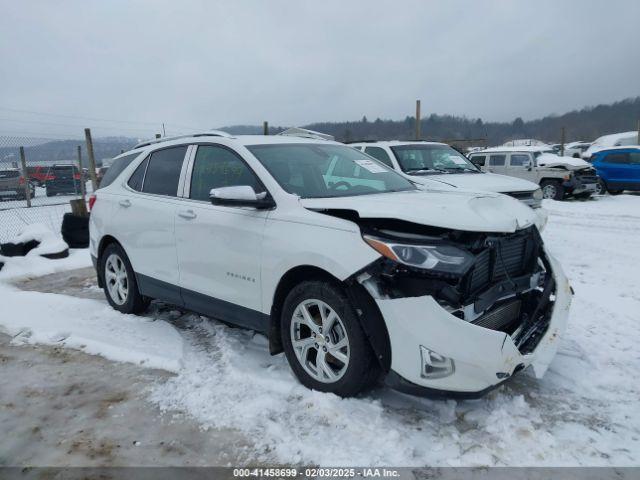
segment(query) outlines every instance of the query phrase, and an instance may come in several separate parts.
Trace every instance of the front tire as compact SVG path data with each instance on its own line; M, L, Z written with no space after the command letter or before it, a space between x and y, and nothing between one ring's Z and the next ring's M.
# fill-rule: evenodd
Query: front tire
M371 387L380 375L380 368L369 343L356 317L355 310L340 287L331 283L319 281L305 281L293 288L285 300L282 311L281 324L282 342L288 362L299 381L310 389L333 393L343 397L353 396Z
M100 258L100 271L103 281L103 288L109 304L115 309L126 314L136 314L141 313L146 310L150 302L148 298L142 296L139 292L134 272L128 259L124 251L120 245L112 243L105 248Z
M564 187L558 182L549 180L541 182L541 187L544 199L562 200L564 197Z

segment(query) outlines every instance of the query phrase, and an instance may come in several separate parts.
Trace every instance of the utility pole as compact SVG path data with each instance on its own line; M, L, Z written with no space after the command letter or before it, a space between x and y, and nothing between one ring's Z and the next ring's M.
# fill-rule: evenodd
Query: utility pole
M92 191L94 192L97 190L98 186L96 171L96 165L91 134L90 128L85 128L85 132L86 148L87 148L89 165L88 164L89 172L92 184Z
M25 196L27 204L27 207L31 207L31 186L29 180L28 173L26 165L26 159L24 151L24 147L21 146L19 149L22 172L22 175L24 179L24 184Z
M77 151L78 165L80 173L81 180L80 181L80 186L82 201L86 203L86 180L84 176L82 161L81 147L79 144L77 147Z
M166 137L165 125L163 122L162 125L163 137Z
M263 124L263 135L269 135L269 130L268 121L264 121Z
M562 127L561 130L561 139L560 156L564 156L565 146L565 127Z
M415 131L415 140L420 140L421 136L421 115L420 111L421 107L421 102L420 100L416 100Z

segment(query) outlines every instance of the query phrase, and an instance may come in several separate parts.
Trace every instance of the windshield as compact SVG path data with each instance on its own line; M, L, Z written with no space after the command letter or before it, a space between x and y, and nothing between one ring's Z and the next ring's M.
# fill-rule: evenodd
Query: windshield
M412 175L422 175L446 173L465 173L472 172L479 173L477 167L461 154L449 146L443 145L417 145L404 145L391 147L399 163L402 170L406 173Z
M353 148L339 145L325 145L311 144L279 144L257 145L247 147L264 166L285 191L306 198L316 198L350 196L410 190L417 188L412 183L381 163Z
M553 150L547 149L549 150L542 150L534 152L534 158L538 158L541 155L546 154L550 154L555 155L555 153Z

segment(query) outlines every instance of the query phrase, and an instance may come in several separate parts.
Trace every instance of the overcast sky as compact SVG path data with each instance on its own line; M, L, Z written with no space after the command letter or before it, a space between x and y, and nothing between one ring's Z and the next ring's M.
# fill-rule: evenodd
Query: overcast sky
M413 114L415 99L421 99L424 114L443 113L510 121L518 116L528 119L640 95L640 0L562 1L306 1L302 0L156 1L62 1L0 0L0 135L26 133L56 136L81 132L80 126L92 126L98 135L126 134L144 137L158 130L160 121L167 124L167 133L181 133L190 127L204 129L227 125L242 124L302 125L309 122L383 118L400 119Z

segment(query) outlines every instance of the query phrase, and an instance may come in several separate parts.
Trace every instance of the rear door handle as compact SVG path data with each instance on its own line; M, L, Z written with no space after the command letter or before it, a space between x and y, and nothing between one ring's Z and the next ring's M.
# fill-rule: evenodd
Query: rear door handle
M183 210L178 212L178 215L181 217L189 220L194 219L198 216L197 215L193 210L189 209L190 210Z
M131 206L131 201L127 199L123 199L125 200L120 200L119 203L121 206L127 208Z

